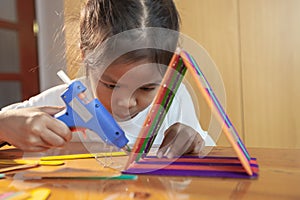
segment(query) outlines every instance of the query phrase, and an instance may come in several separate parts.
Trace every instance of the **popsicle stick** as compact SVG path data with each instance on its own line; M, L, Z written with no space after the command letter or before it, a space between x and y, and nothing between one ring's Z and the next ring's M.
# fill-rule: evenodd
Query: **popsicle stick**
M49 196L51 194L51 190L47 188L36 188L38 189L34 189L30 191L29 192L31 196L26 200L46 200Z
M40 160L42 161L46 161L63 160L82 159L89 158L100 157L104 157L113 156L111 157L125 156L127 155L126 152L104 152L104 153L86 154L75 154L67 155L49 156L41 157Z
M166 72L162 81L161 86L158 92L155 97L153 105L150 110L144 122L143 127L140 132L132 150L129 158L125 168L129 167L130 164L135 161L138 161L143 155L148 153L154 141L158 131L169 109L178 88L187 69L183 65L182 61L179 57L179 51L173 55L173 56Z
M229 120L228 116L224 112L224 110L218 102L215 96L212 96L212 93L209 93L209 91L213 92L212 91L203 74L200 69L196 64L188 53L182 51L180 55L181 55L186 66L191 72L193 79L194 79L199 90L205 99L208 105L216 116L218 120L221 124L224 132L226 134L227 138L234 149L246 171L251 177L253 173L250 166L249 161L249 157L248 152L245 151L246 149L243 144L239 138L237 133L232 132L232 130L235 130L232 124ZM240 148L239 146L240 145L244 148ZM199 79L200 77L201 81Z
M14 166L10 167L2 168L0 169L0 173L3 173L15 170L24 169L31 168L39 166L37 163L35 164L27 164Z
M19 159L15 159L11 160L7 159L0 159L0 164L11 165L20 164L24 165L25 164L34 164L46 166L53 166L62 165L65 163L62 161L45 161L35 160Z

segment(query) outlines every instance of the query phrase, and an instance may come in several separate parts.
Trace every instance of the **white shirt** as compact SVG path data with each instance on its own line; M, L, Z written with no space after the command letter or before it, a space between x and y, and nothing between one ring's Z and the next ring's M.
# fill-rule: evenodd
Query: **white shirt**
M177 122L187 125L191 127L197 131L205 141L205 146L214 146L215 142L211 138L201 127L195 111L193 101L184 84L181 84L175 96L167 114L162 124L154 142L154 144L160 144L163 139L165 130L169 128L173 124ZM18 103L2 108L2 110L16 109L20 108L40 106L65 106L64 102L60 96L68 87L65 83L51 88L37 95L32 97L28 100ZM133 118L127 121L122 122L118 122L118 123L125 133L126 136L129 140L129 145L133 145L138 135L146 117L151 105L148 107Z

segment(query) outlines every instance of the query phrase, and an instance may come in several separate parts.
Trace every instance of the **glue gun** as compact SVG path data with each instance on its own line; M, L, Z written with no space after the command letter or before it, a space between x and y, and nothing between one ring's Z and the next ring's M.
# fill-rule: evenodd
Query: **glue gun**
M59 71L57 74L63 81L69 85L65 92L61 96L66 105L66 109L61 112L56 114L54 117L62 121L70 128L80 129L81 128L89 129L96 133L103 141L110 145L114 145L128 152L130 149L128 145L127 146L128 141L123 130L119 126L111 115L100 102L97 98L90 100L85 95L86 88L81 81L71 81L67 75L63 71Z

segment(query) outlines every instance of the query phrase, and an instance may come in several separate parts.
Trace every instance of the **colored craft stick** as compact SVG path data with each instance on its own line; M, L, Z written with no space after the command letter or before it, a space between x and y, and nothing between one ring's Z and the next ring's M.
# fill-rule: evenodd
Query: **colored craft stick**
M190 54L184 51L178 50L173 56L166 73L163 79L162 84L155 98L154 103L147 116L142 129L136 141L131 153L125 169L132 171L132 167L139 163L139 161L143 155L147 154L152 145L158 131L170 106L184 75L185 75L186 69L190 71L193 78L196 83L197 87L206 101L208 105L217 118L227 138L233 147L243 168L240 172L244 170L248 175L252 176L255 171L251 166L252 160L237 132L215 94L200 68ZM133 162L133 166L129 166L132 164ZM155 167L159 167L157 164ZM164 170L170 170L169 168Z
M258 174L254 173L250 176L247 173L243 172L238 172L240 173L235 172L231 172L220 170L222 171L214 171L188 170L184 170L156 169L150 168L152 169L140 169L130 168L124 172L122 173L129 174L139 174L152 175L171 176L185 176L204 177L214 177L233 178L245 178L250 179L248 178L254 179L258 177Z
M51 190L46 188L38 188L28 191L8 192L5 193L0 195L0 200L25 200L23 199L30 200L44 200L48 198L51 192Z
M29 192L30 196L31 194L30 198L26 199L27 200L46 200L49 196L51 192L51 190L47 188L36 188L38 189L34 189L30 191Z
M15 170L17 170L31 168L39 166L37 163L35 164L29 164L19 165L11 167L7 167L3 168L0 169L0 173L3 173Z
M9 192L2 194L1 193L0 200L21 200L28 199L30 196L30 194L24 191L20 191L18 192Z
M148 153L155 139L161 125L169 109L174 97L177 90L184 76L186 69L182 61L179 56L179 51L173 55L173 56L164 77L162 81L161 86L154 100L154 102L145 120L142 128L131 152L130 156L126 165L126 169L132 162L139 160L143 154Z
M120 174L122 175L114 176L76 176L68 177L64 176L60 177L59 176L55 177L49 177L45 176L40 178L47 179L79 179L96 180L137 180L138 178L138 176L137 175L127 174Z
M205 176L220 177L243 178L257 178L258 174L258 167L256 159L251 159L251 168L253 173L250 177L245 170L238 158L230 157L210 157L200 158L196 156L192 156L188 157L184 156L170 162L170 159L162 158L162 159L151 156L142 159L138 162L133 163L128 169L121 173L128 174L140 174L159 175L182 176Z
M12 160L6 159L0 159L0 164L11 165L19 164L23 165L28 164L45 165L48 166L46 165L53 166L62 165L65 163L62 161L44 161L36 160L16 159Z
M146 161L153 162L157 162L174 163L172 162L187 164L191 163L194 164L200 164L201 166L201 163L206 164L212 165L215 163L221 163L225 165L228 164L241 164L240 160L238 158L234 157L215 157L207 156L203 158L201 158L193 156L187 157L189 156L184 156L177 158L172 159L164 158L158 158L154 156L148 156L144 158L143 157L143 161L148 162ZM255 164L257 163L256 159L252 158L251 157L250 164Z
M10 197L8 196L10 196L15 192L6 192L1 194L0 195L0 200L4 200L8 198Z
M200 68L195 61L191 55L186 52L182 51L181 56L184 58L186 55L186 59L184 59L185 65L187 60L189 62L190 62L201 80L200 82L205 89L208 94L210 98L214 104L219 113L217 113L221 116L224 123L228 128L229 129L231 134L238 143L241 149L247 157L249 160L250 158L249 153L248 153L237 132L223 108L212 89L209 83L202 72Z
M160 97L156 103L155 101L156 105L164 105L159 107L160 109L157 113L155 119L152 123L153 130L149 133L148 132L149 141L146 146L144 153L148 153L153 144L153 143L158 132L172 103L176 93L180 85L185 74L186 70L185 66L184 66L181 58L179 58L178 63L179 64L172 64L177 67L176 68L172 70L173 74L168 80L168 82L164 83L163 84L164 88L161 92L161 94L158 93L159 96L164 97L163 99L161 98ZM168 84L168 87L164 87L167 86Z
M148 153L154 141L156 135L158 131L171 104L177 89L177 85L179 85L182 79L182 75L185 71L185 67L183 65L182 61L179 60L179 57L177 57L176 61L169 67L166 73L165 79L162 81L160 90L158 92L157 97L154 101L154 105L150 111L148 116L150 120L147 121L146 128L141 130L144 131L144 135L146 135L144 143L142 150L140 153Z
M186 52L182 51L180 54L186 67L191 71L192 76L196 82L199 90L202 94L210 108L217 117L220 123L225 125L222 126L223 130L238 156L247 173L251 176L253 173L250 166L249 161L250 157L238 135L235 128L230 121L224 110L214 94L213 91L205 77L200 68L191 56Z
M0 179L3 178L5 178L5 174L0 174Z
M112 156L113 157L121 156L125 156L128 155L124 152L106 152L104 153L86 154L75 154L67 155L51 156L47 156L40 158L41 161L45 161L62 160L81 159L89 158L102 157Z
M241 166L231 165L233 166L221 165L198 165L200 164L194 165L186 165L181 163L179 164L173 164L175 163L170 164L162 162L158 163L138 163L134 164L132 168L137 169L154 169L152 170L158 169L162 169L177 170L202 171L218 171L237 172L245 172L245 169Z

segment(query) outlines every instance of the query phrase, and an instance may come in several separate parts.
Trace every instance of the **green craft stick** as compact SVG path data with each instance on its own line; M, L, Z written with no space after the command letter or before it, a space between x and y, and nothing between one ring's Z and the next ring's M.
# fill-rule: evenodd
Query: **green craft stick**
M44 179L85 179L102 180L137 180L138 176L136 175L124 174L122 174L118 176L80 176L76 177L78 176L62 177L41 177Z

